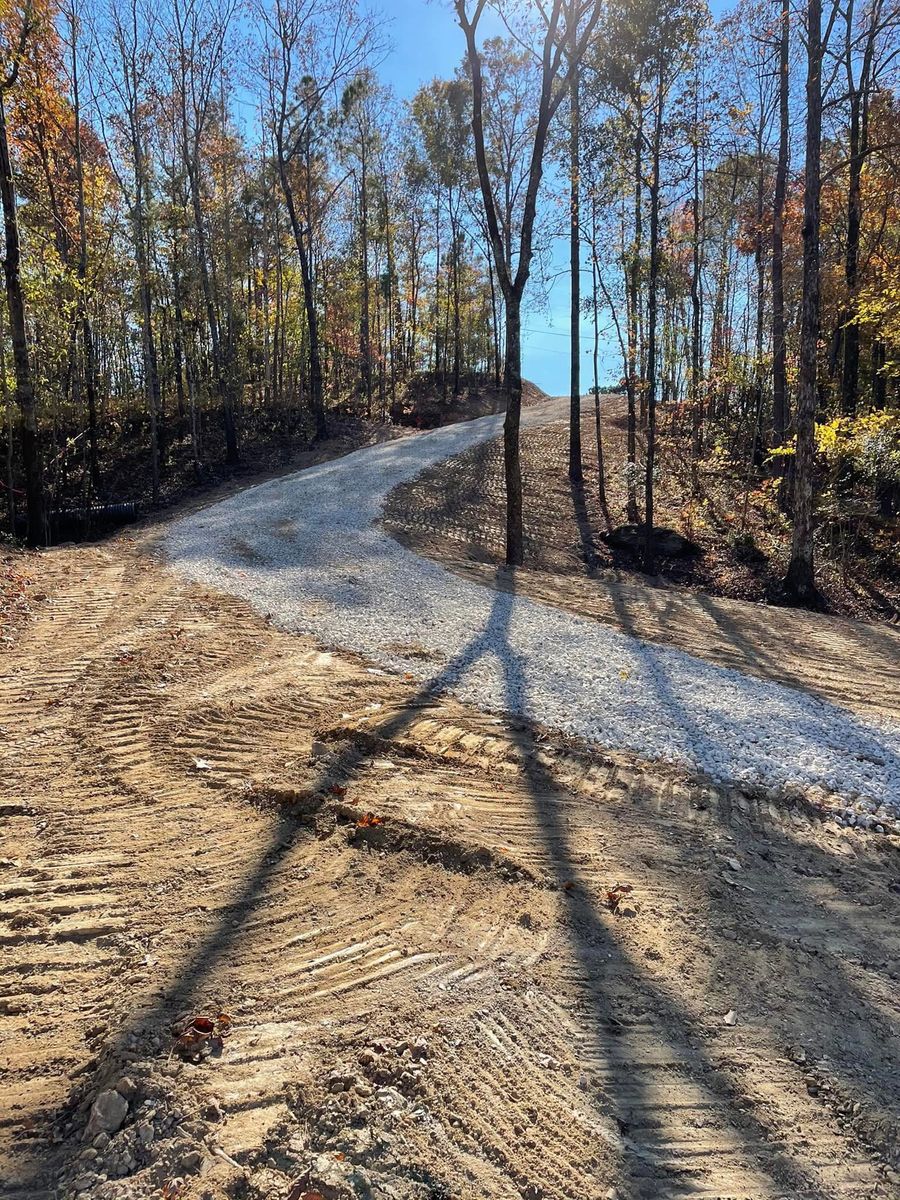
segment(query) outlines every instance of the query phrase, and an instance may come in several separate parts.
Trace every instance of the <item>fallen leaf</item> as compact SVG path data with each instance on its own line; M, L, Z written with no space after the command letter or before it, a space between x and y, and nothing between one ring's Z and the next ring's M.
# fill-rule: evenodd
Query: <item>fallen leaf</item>
M179 1030L175 1040L175 1049L185 1057L198 1062L208 1049L217 1050L222 1048L224 1040L229 1034L233 1025L232 1018L223 1012L211 1017L200 1014L194 1017L185 1025L181 1024L175 1028Z
M357 821L357 827L362 829L376 827L384 824L384 818L377 815L371 812L365 812Z
M620 884L616 883L614 887L606 890L606 904L613 913L617 912L622 899L633 891L632 885L628 884Z

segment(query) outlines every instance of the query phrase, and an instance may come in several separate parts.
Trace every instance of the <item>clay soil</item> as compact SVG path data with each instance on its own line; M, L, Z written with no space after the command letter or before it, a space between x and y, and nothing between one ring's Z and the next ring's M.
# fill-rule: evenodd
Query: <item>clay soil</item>
M9 1200L40 1197L343 1200L358 1196L418 1200L717 1197L867 1200L900 1196L900 1047L897 1004L900 954L898 847L892 839L837 828L804 802L779 806L638 759L579 749L552 735L487 716L274 628L239 602L183 582L157 560L152 528L99 546L64 547L11 561L17 599L0 654L0 1193ZM229 1019L222 1042L204 1035L187 1050L175 1034L224 1012ZM94 1101L115 1088L128 1108L104 1132Z
M790 547L790 521L775 501L775 480L764 482L711 460L702 465L695 488L689 463L689 446L670 432L671 413L662 412L655 524L677 531L697 548L698 554L658 559L658 576L649 581L636 554L609 546L603 536L611 529L626 523L626 404L622 397L607 394L601 400L608 510L604 513L599 502L593 398L582 399L582 437L585 483L583 491L574 490L567 477L568 428L558 424L523 431L521 447L523 481L526 566L554 573L661 585L668 590L764 604L783 604L782 583ZM502 444L499 440L474 448L456 461L456 470L441 467L425 473L415 484L418 530L452 538L474 560L498 563L504 558L504 494ZM871 528L856 521L841 534L840 545L827 541L824 523L820 529L818 556L819 608L824 612L853 619L896 623L900 609L900 560L896 559L900 533L896 521ZM387 517L403 527L402 497L399 493ZM636 489L641 504L643 478Z

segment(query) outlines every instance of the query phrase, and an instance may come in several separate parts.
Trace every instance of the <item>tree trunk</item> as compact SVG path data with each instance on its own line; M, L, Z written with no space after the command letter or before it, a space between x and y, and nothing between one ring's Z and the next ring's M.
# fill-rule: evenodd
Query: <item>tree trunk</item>
M308 349L310 400L318 438L326 438L328 431L325 413L318 319L315 301L315 293L309 256L306 245L283 155L279 146L278 155L279 177L285 199L295 244L299 258L309 341Z
M159 500L160 468L159 431L160 386L152 316L152 298L150 285L144 202L145 191L144 178L144 157L136 103L129 114L135 179L135 189L132 220L141 309L142 357L144 385L150 425L151 474L152 504L157 504Z
M363 134L361 141L360 166L360 279L362 299L360 309L360 353L362 372L362 382L366 403L366 414L369 419L372 415L372 401L373 395L370 327L370 299L368 253L368 196L367 157Z
M654 508L654 480L656 445L656 412L658 367L657 336L657 324L659 257L660 162L664 104L663 79L663 66L660 60L657 78L657 101L652 148L650 203L648 306L647 401L644 560L644 569L649 574L654 574L655 556L653 532Z
M773 403L774 442L777 446L783 444L788 426L785 314L783 274L783 250L784 216L787 183L789 144L789 43L790 9L789 0L780 0L782 7L779 46L779 142L773 205L771 277L772 283Z
M610 523L605 483L601 409L599 383L599 348L600 338L598 294L599 286L599 265L597 255L597 209L596 196L592 196L591 205L591 251L592 273L593 358L593 382L595 431L598 465L598 499L608 528Z
M94 343L87 303L87 268L88 260L83 159L81 133L80 99L77 46L77 24L73 11L71 21L72 54L71 58L74 136L79 234L78 278L80 283L78 302L82 342L83 364L88 422L88 455L91 484L95 493L99 493L101 486L98 446L96 373Z
M815 598L813 523L813 482L817 396L817 345L820 313L819 278L820 174L822 108L821 81L822 51L821 0L808 0L807 15L806 151L803 238L803 291L800 338L800 365L796 424L797 436L794 477L793 532L791 554L785 580L785 588L801 602L808 603Z
M495 388L499 391L501 379L501 364L500 339L498 317L498 309L492 259L489 247L487 257L491 303L493 352L493 364Z
M861 179L864 157L864 151L861 127L861 96L858 90L850 99L848 216L845 258L845 277L847 292L847 306L843 331L844 348L842 373L841 406L844 415L851 416L856 413L859 372L860 346L860 330L855 318L862 207Z
M448 190L448 210L451 216L453 309L453 337L454 341L453 360L453 395L458 398L461 388L460 382L462 349L461 338L460 260L461 244L461 233L458 208L460 199L457 199L457 208L455 214L452 199L452 192Z
M506 337L505 382L507 405L504 423L504 462L506 497L506 560L509 565L521 565L524 560L524 545L522 519L522 491L519 437L522 393L521 364L521 297L513 293L506 299Z
M871 363L872 377L871 386L872 390L873 406L877 409L884 409L887 399L887 380L883 370L885 364L886 352L883 341L876 339L872 347L872 359Z
M2 317L2 307L0 307L0 392L2 396L5 415L7 440L6 453L6 496L8 520L10 536L15 537L16 517L16 496L14 474L14 430L15 424L13 399L7 384L5 334Z
M21 255L15 187L9 147L4 96L0 90L0 193L2 197L6 251L4 262L5 284L13 354L17 401L21 418L21 439L27 511L26 537L29 545L38 546L45 540L45 522L42 468L37 423L36 400L27 341L25 306L20 273Z
M580 138L579 83L578 63L572 61L569 86L570 108L569 152L570 156L570 271L571 275L570 336L570 408L569 431L569 478L574 483L583 483L580 396L581 391L580 374L580 182L579 149ZM570 41L574 41L575 32L573 27Z
M628 283L629 293L627 410L627 459L628 463L626 515L629 522L638 523L638 512L636 494L636 437L638 390L642 392L639 363L640 261L642 245L642 169L643 109L639 103L635 126L634 161L634 234Z
M695 78L693 143L692 152L693 196L692 201L692 266L690 290L691 298L691 371L690 400L692 420L692 449L696 479L696 464L701 454L703 434L703 401L701 390L702 311L700 291L701 251L701 224L699 102L699 80Z

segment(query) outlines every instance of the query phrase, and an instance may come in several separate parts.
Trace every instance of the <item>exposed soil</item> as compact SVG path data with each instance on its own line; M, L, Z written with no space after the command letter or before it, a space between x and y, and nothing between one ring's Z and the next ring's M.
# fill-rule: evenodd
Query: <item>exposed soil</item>
M11 634L0 667L0 944L0 1170L4 1197L96 1197L390 1198L810 1197L849 1200L900 1196L900 1044L897 1011L900 911L897 844L821 822L808 805L779 808L625 757L592 753L477 713L274 629L239 603L190 585L121 538L102 547L62 548L30 557L32 617ZM190 1051L178 1050L172 1030L223 1012L231 1018L222 1043L202 1032Z
M790 544L790 522L774 502L772 487L746 491L747 480L723 469L705 468L699 477L699 495L694 494L690 470L677 438L666 436L664 423L657 485L655 524L676 531L698 547L701 553L658 558L658 583L672 589L752 602L779 603ZM592 398L583 400L582 440L586 480L583 494L572 488L567 476L568 430L563 424L525 430L521 437L526 566L555 573L649 582L641 572L640 555L608 544L604 535L626 522L626 405L620 396L601 397L609 522L598 501L596 444ZM494 563L503 562L505 530L502 444L499 440L470 450L455 466L443 463L414 484L418 528L464 544L467 556ZM883 529L881 545L840 563L826 547L820 547L818 577L823 607L830 613L863 620L896 621L900 608L900 562L896 557L900 536L896 523ZM400 495L386 516L402 529L405 500Z

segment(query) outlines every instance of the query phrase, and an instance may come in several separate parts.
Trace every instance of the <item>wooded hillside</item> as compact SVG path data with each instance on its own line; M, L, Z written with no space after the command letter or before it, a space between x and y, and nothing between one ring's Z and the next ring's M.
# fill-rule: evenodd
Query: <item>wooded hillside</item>
M553 239L571 237L573 417L581 390L615 384L628 396L627 502L620 518L652 529L658 408L697 466L714 461L747 489L767 489L794 527L787 589L801 600L813 599L815 545L891 556L900 494L900 380L898 6L885 0L836 5L743 2L718 21L699 0L556 3L546 12L507 18L509 37L479 38L484 5L455 4L462 60L455 78L434 81L403 102L378 77L386 46L383 22L346 0L256 0L247 7L201 0L28 0L3 11L0 146L7 302L0 323L7 523L37 545L47 539L51 513L129 499L153 504L221 463L236 464L248 446L306 445L325 434L333 414L399 421L422 390L448 398L474 382L519 387L522 319L554 272ZM513 412L506 434L509 561L521 558L517 425ZM580 422L572 420L568 473L581 483Z

